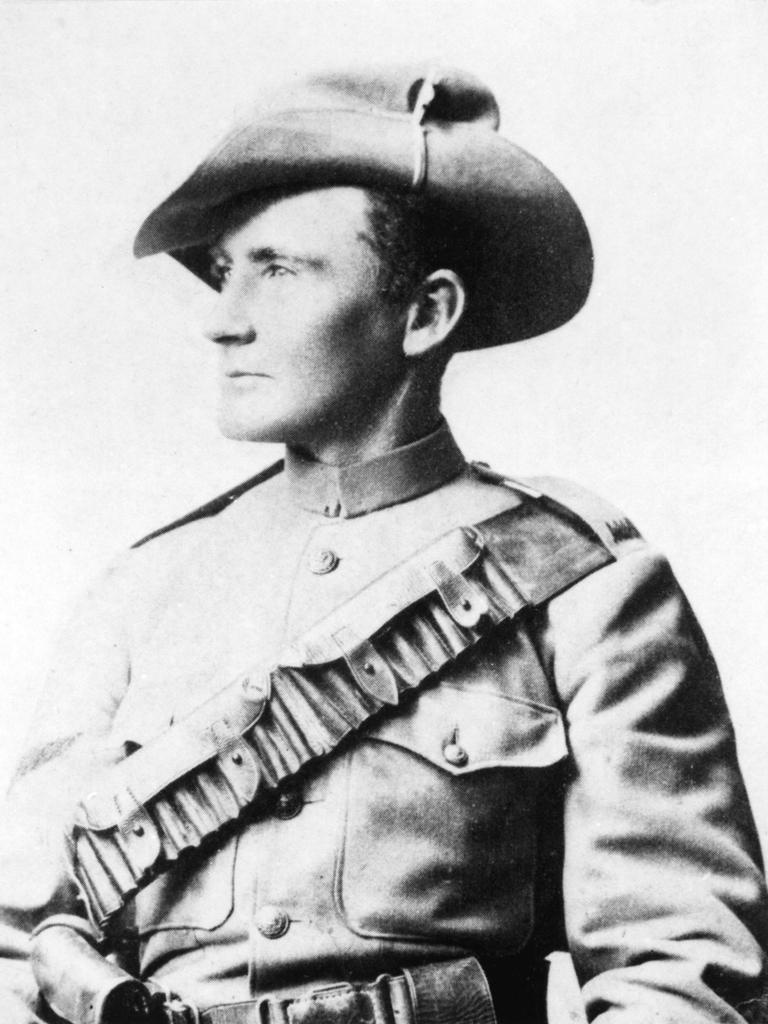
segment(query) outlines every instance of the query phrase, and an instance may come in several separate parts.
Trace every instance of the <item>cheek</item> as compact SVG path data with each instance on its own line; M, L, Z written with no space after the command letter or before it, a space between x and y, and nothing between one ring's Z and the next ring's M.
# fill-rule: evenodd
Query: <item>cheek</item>
M303 380L310 378L319 384L323 382L336 383L339 378L355 377L357 367L367 363L367 351L372 341L369 311L356 303L343 306L311 308L297 308L291 318L284 320L285 331L282 336L289 340L277 357Z
M373 288L351 295L341 295L338 289L322 286L293 288L288 284L272 296L268 307L262 305L256 343L263 346L265 360L274 372L279 394L293 404L316 408L333 400L370 400L401 372L403 357L401 346L402 330L396 312L380 309L378 297Z

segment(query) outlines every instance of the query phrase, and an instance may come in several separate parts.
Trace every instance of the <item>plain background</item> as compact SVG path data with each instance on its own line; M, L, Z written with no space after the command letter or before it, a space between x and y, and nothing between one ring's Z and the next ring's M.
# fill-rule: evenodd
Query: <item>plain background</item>
M543 339L455 359L445 389L447 413L467 454L514 474L545 472L575 478L622 506L651 540L666 550L701 619L720 664L764 845L768 846L768 786L764 783L768 721L768 467L768 360L764 345L768 315L768 141L768 4L762 0L562 0L453 3L215 2L8 2L0 7L0 293L4 354L1 378L3 477L0 577L1 610L0 776L6 778L30 722L34 699L67 605L117 550L259 469L276 451L219 439L213 421L212 358L198 330L211 298L204 287L166 256L134 263L131 237L145 214L184 178L230 122L266 85L321 65L413 60L462 65L482 76L499 95L505 133L550 166L573 192L592 231L597 258L593 295L574 323Z

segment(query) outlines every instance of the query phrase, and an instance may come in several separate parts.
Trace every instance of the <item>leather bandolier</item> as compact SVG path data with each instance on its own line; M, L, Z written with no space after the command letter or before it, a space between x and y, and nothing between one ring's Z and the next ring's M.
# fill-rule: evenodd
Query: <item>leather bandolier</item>
M614 558L592 527L563 505L522 487L526 496L518 505L476 525L455 528L380 577L286 648L276 664L249 670L200 707L91 782L88 795L79 803L67 842L72 872L88 905L93 925L105 943L120 911L136 892L253 809L310 761L327 755L373 716L396 705L525 609L542 604ZM50 965L33 958L42 992L50 985Z

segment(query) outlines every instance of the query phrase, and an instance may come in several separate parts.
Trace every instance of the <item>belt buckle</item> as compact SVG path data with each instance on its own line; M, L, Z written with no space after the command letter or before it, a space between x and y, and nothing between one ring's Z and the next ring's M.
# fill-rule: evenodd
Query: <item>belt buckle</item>
M157 1011L152 1020L158 1024L201 1024L200 1012L195 1005L186 1002L173 993L163 992L155 997Z
M365 997L363 991L349 983L341 982L315 990L288 1003L286 1010L289 1024L375 1024L375 1019L370 1000Z

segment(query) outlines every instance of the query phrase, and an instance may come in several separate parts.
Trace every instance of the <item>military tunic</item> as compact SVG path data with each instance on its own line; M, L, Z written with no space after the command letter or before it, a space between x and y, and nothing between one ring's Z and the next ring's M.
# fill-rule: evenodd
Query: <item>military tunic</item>
M735 754L733 735L711 654L665 560L628 529L611 546L615 560L503 628L397 711L377 717L356 738L294 780L230 837L147 886L122 921L133 969L203 1007L270 995L288 995L344 980L370 980L383 971L471 954L479 956L492 974L506 963L512 973L568 942L591 1017L602 1023L740 1021L732 1007L759 993L768 929L759 849ZM213 514L168 531L122 557L89 594L65 635L36 729L35 754L14 788L0 893L4 905L7 989L22 992L4 1020L36 1021L22 964L23 933L50 913L83 913L72 885L62 874L57 829L94 766L142 746L251 665L276 659L287 642L419 548L453 527L480 522L526 499L472 471L444 425L428 438L363 464L334 469L288 451L283 469Z

